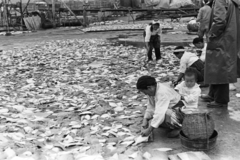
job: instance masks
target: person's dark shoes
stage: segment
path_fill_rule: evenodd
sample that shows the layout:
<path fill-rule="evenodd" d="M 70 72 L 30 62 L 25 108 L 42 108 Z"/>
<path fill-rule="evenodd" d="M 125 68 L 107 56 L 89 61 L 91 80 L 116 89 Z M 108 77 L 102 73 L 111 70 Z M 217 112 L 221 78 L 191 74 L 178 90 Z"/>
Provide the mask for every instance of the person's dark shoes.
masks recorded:
<path fill-rule="evenodd" d="M 169 131 L 167 137 L 170 138 L 178 138 L 180 133 L 181 129 L 173 129 L 175 130 L 171 130 L 170 133 Z"/>
<path fill-rule="evenodd" d="M 224 104 L 218 103 L 214 101 L 215 102 L 211 102 L 208 104 L 207 105 L 208 108 L 223 108 L 228 107 L 228 104 Z"/>
<path fill-rule="evenodd" d="M 205 94 L 202 94 L 200 98 L 205 102 L 211 102 L 215 100 L 210 96 Z"/>

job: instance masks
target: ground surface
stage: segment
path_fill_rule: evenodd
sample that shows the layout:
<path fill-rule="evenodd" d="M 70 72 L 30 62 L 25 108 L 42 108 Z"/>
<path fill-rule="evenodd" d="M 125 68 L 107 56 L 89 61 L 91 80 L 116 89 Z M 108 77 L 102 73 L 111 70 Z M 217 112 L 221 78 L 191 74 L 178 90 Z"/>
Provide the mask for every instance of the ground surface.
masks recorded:
<path fill-rule="evenodd" d="M 210 151 L 206 152 L 213 160 L 218 160 L 239 159 L 240 133 L 240 99 L 236 97 L 236 93 L 240 91 L 240 82 L 236 83 L 237 91 L 231 92 L 231 101 L 228 109 L 206 109 L 206 103 L 201 102 L 199 108 L 209 110 L 212 114 L 214 118 L 217 130 L 219 134 L 218 140 L 216 148 Z M 5 37 L 3 36 L 0 37 L 0 45 L 3 50 L 7 50 L 15 48 L 24 48 L 27 46 L 31 46 L 38 45 L 39 42 L 53 40 L 78 39 L 90 39 L 94 38 L 109 39 L 113 39 L 121 35 L 126 35 L 133 39 L 138 40 L 136 41 L 141 42 L 141 32 L 132 32 L 128 31 L 124 32 L 116 32 L 94 33 L 83 34 L 76 29 L 66 28 L 60 29 L 43 31 L 39 31 L 35 33 Z M 182 149 L 179 139 L 166 139 L 165 131 L 160 129 L 154 133 L 154 142 L 145 144 L 143 150 L 151 152 L 150 151 L 155 148 L 170 148 L 174 149 L 173 153 L 184 151 L 188 151 Z M 184 41 L 189 43 L 194 36 L 190 36 L 186 34 L 168 34 L 163 36 L 163 42 L 174 42 L 178 43 Z M 207 93 L 207 89 L 203 89 L 203 93 Z"/>

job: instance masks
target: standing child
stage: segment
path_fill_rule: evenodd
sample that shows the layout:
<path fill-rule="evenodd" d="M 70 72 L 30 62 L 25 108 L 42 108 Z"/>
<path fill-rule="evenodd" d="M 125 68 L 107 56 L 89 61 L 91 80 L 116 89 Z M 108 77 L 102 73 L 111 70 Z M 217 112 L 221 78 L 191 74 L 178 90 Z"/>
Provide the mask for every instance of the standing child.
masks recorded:
<path fill-rule="evenodd" d="M 153 63 L 152 52 L 154 47 L 156 59 L 156 62 L 160 64 L 162 63 L 161 56 L 160 48 L 161 42 L 161 33 L 160 22 L 155 20 L 147 26 L 144 33 L 144 37 L 145 43 L 147 50 L 148 59 L 148 63 Z"/>
<path fill-rule="evenodd" d="M 182 109 L 194 109 L 198 108 L 198 101 L 199 97 L 201 94 L 201 90 L 199 86 L 196 82 L 196 74 L 194 69 L 190 67 L 190 68 L 187 69 L 184 76 L 185 78 L 185 80 L 176 86 L 175 89 L 181 96 L 181 100 L 174 108 L 180 107 L 181 109 L 184 105 L 185 107 Z"/>

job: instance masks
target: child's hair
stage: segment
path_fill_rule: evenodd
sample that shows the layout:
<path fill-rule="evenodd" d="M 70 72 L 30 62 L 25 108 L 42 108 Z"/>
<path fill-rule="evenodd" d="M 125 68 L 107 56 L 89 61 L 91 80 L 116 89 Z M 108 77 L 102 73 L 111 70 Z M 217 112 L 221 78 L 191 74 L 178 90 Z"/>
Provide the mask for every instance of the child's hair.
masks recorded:
<path fill-rule="evenodd" d="M 182 46 L 177 46 L 174 50 L 173 54 L 177 55 L 178 54 L 184 52 L 184 49 L 186 49 Z M 181 50 L 183 51 L 180 51 Z"/>
<path fill-rule="evenodd" d="M 190 67 L 188 68 L 187 68 L 184 75 L 189 77 L 194 76 L 196 81 L 197 81 L 197 77 L 196 70 L 195 68 Z"/>
<path fill-rule="evenodd" d="M 160 27 L 160 24 L 158 23 L 153 24 L 153 23 L 148 24 L 151 25 L 150 29 L 152 33 L 153 31 L 153 25 L 155 25 L 159 27 Z"/>
<path fill-rule="evenodd" d="M 157 83 L 155 78 L 150 76 L 143 76 L 139 78 L 137 82 L 137 89 L 142 89 L 143 90 L 148 89 L 149 86 L 155 86 Z"/>
<path fill-rule="evenodd" d="M 205 4 L 208 4 L 209 2 L 209 0 L 203 0 Z"/>
<path fill-rule="evenodd" d="M 197 37 L 197 39 L 196 37 L 193 41 L 193 44 L 204 43 L 204 39 L 202 38 Z"/>

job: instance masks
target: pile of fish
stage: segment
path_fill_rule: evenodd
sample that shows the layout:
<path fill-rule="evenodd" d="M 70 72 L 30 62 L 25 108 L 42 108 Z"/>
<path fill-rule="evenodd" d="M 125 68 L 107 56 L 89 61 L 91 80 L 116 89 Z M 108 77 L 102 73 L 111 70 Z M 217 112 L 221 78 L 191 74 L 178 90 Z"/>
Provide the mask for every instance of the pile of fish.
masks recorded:
<path fill-rule="evenodd" d="M 146 53 L 145 49 L 130 46 L 114 45 L 112 43 L 97 39 L 81 40 L 61 40 L 46 42 L 42 42 L 38 45 L 21 49 L 17 49 L 2 52 L 0 58 L 1 71 L 0 78 L 0 160 L 75 160 L 108 159 L 112 157 L 116 154 L 120 156 L 130 155 L 138 151 L 140 146 L 139 136 L 141 129 L 142 118 L 144 113 L 147 102 L 147 97 L 138 93 L 136 87 L 136 82 L 139 77 L 145 75 L 152 75 L 162 82 L 169 81 L 176 76 L 178 68 L 179 62 L 172 54 L 173 47 L 168 47 L 162 48 L 163 58 L 163 66 L 151 66 L 148 68 L 144 67 L 144 61 L 146 57 Z"/>
<path fill-rule="evenodd" d="M 91 26 L 87 28 L 83 29 L 83 31 L 88 32 L 104 31 L 125 30 L 141 30 L 145 29 L 148 24 L 143 23 L 129 24 L 120 24 L 114 23 L 112 24 L 106 23 L 106 25 L 104 25 L 104 22 L 100 22 L 98 26 Z M 166 29 L 173 29 L 186 28 L 186 24 L 184 24 L 173 22 L 161 22 L 161 27 L 163 30 Z"/>

